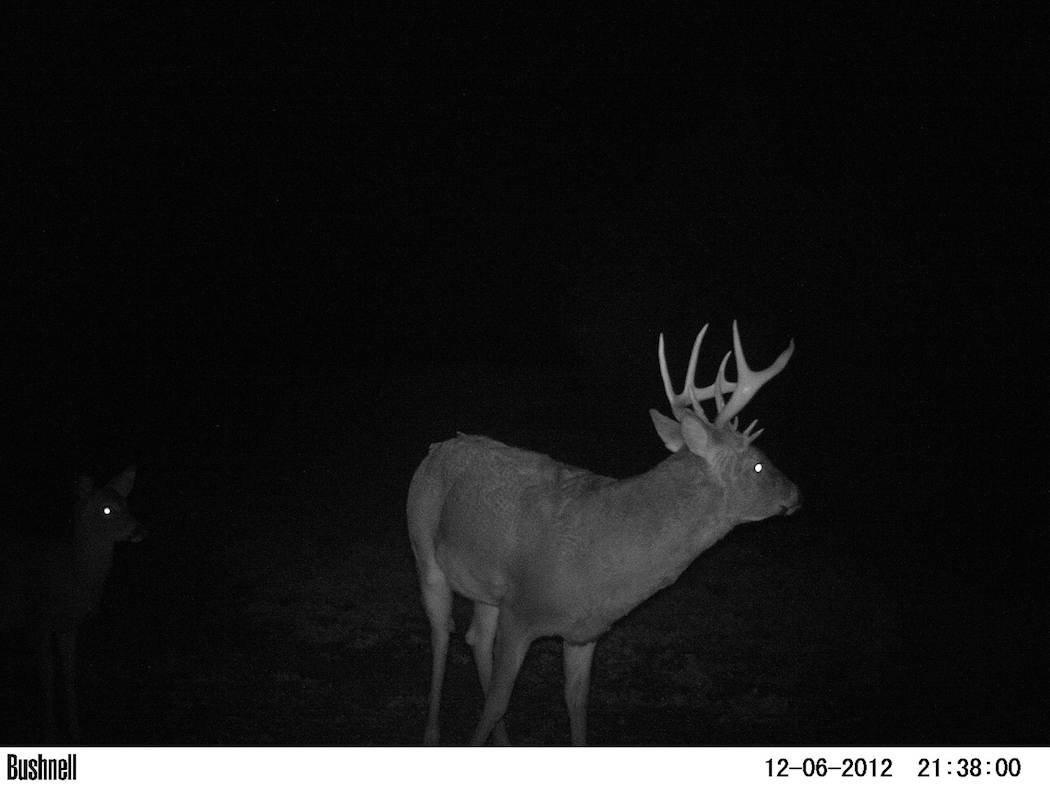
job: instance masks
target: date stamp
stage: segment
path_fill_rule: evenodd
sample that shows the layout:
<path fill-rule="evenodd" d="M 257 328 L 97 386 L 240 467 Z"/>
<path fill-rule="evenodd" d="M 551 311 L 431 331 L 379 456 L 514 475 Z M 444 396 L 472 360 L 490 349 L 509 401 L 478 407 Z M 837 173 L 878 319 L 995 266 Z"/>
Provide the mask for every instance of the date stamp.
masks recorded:
<path fill-rule="evenodd" d="M 892 779 L 901 777 L 934 779 L 947 777 L 976 779 L 985 778 L 1020 778 L 1023 771 L 1022 757 L 1014 755 L 994 757 L 980 756 L 950 758 L 932 757 L 918 757 L 907 759 L 888 757 L 833 757 L 769 758 L 765 760 L 766 776 L 770 778 L 847 778 Z"/>

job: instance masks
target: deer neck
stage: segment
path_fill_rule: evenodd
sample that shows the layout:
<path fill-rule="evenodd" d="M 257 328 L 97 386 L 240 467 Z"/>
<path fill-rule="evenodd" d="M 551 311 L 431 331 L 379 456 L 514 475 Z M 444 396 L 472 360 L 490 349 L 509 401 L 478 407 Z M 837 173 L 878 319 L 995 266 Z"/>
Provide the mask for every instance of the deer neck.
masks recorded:
<path fill-rule="evenodd" d="M 78 529 L 75 537 L 74 550 L 74 569 L 78 584 L 82 589 L 89 604 L 93 605 L 100 595 L 104 583 L 113 563 L 114 543 L 108 539 L 100 539 L 97 534 L 83 533 Z"/>
<path fill-rule="evenodd" d="M 719 476 L 702 460 L 683 449 L 640 476 L 623 480 L 609 488 L 609 493 L 622 513 L 621 522 L 650 549 L 673 551 L 677 554 L 688 553 L 691 559 L 724 535 L 736 524 L 728 505 L 730 496 Z"/>
<path fill-rule="evenodd" d="M 668 458 L 647 473 L 611 484 L 597 491 L 586 507 L 589 536 L 575 565 L 577 590 L 586 588 L 588 592 L 580 593 L 578 615 L 568 636 L 583 642 L 603 631 L 612 623 L 663 587 L 673 583 L 699 554 L 728 533 L 737 522 L 728 511 L 726 488 L 705 462 L 683 451 Z"/>

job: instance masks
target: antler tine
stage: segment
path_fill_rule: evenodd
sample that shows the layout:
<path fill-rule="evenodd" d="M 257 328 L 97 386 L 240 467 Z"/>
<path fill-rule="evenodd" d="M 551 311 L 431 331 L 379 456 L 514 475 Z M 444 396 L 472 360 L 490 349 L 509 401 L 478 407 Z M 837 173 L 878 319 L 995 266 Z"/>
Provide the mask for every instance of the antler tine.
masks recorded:
<path fill-rule="evenodd" d="M 700 347 L 710 324 L 705 324 L 694 341 L 687 370 L 686 380 L 683 389 L 680 393 L 675 393 L 671 382 L 666 360 L 664 338 L 661 332 L 659 339 L 658 352 L 662 379 L 667 397 L 675 417 L 680 419 L 682 412 L 691 406 L 696 414 L 708 422 L 708 418 L 699 403 L 714 396 L 714 385 L 698 390 L 695 385 L 695 374 Z"/>
<path fill-rule="evenodd" d="M 773 364 L 764 370 L 754 371 L 748 367 L 740 339 L 737 323 L 734 319 L 733 326 L 734 349 L 737 368 L 737 378 L 735 390 L 729 401 L 719 413 L 715 422 L 716 426 L 723 426 L 731 420 L 740 412 L 763 385 L 783 370 L 794 352 L 794 343 L 793 339 Z M 756 438 L 757 434 L 750 439 Z"/>
<path fill-rule="evenodd" d="M 718 379 L 713 383 L 699 390 L 695 385 L 695 374 L 699 351 L 709 324 L 705 324 L 694 341 L 687 370 L 686 380 L 682 392 L 675 393 L 671 382 L 666 360 L 663 333 L 659 337 L 658 351 L 661 373 L 666 395 L 676 418 L 680 417 L 682 411 L 691 406 L 696 414 L 705 420 L 710 421 L 699 403 L 715 398 L 719 400 L 718 407 L 720 411 L 724 405 L 724 394 L 735 391 L 737 384 L 726 380 L 724 374 L 725 364 L 731 352 L 727 353 L 723 360 Z"/>
<path fill-rule="evenodd" d="M 695 374 L 699 350 L 704 337 L 709 326 L 709 323 L 703 326 L 694 341 L 687 370 L 684 393 L 695 392 Z M 695 399 L 693 403 L 695 406 Z"/>
<path fill-rule="evenodd" d="M 752 433 L 752 431 L 757 424 L 757 419 L 752 421 L 742 433 L 742 435 L 745 439 L 746 443 L 749 444 L 756 440 L 764 431 L 764 428 L 756 431 Z"/>
<path fill-rule="evenodd" d="M 727 351 L 721 362 L 716 380 L 714 386 L 714 396 L 716 403 L 717 412 L 721 413 L 725 406 L 724 394 L 733 390 L 729 385 L 725 377 L 725 373 L 726 365 L 733 351 Z"/>
<path fill-rule="evenodd" d="M 658 353 L 662 377 L 666 394 L 675 417 L 679 420 L 683 410 L 691 405 L 698 414 L 706 420 L 707 418 L 699 407 L 697 393 L 693 382 L 700 346 L 708 327 L 706 323 L 695 339 L 690 358 L 685 385 L 681 393 L 675 393 L 671 382 L 666 360 L 663 334 L 661 333 L 659 339 Z"/>
<path fill-rule="evenodd" d="M 671 406 L 673 414 L 678 416 L 678 407 L 668 371 L 665 354 L 664 337 L 662 331 L 659 336 L 658 351 L 659 361 L 662 379 L 664 386 L 665 392 Z"/>
<path fill-rule="evenodd" d="M 753 442 L 764 432 L 764 428 L 753 431 L 757 424 L 757 419 L 754 419 L 743 432 L 742 435 L 748 445 Z"/>

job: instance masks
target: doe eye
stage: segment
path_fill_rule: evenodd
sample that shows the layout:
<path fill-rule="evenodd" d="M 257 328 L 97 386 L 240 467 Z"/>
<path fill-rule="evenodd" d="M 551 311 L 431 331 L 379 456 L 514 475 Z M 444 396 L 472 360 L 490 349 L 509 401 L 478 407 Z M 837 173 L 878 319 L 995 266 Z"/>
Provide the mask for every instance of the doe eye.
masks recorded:
<path fill-rule="evenodd" d="M 103 510 L 103 514 L 107 516 L 111 514 L 113 510 L 108 506 L 104 506 L 102 512 Z"/>
<path fill-rule="evenodd" d="M 763 465 L 760 461 L 754 465 L 754 471 L 757 473 L 761 473 L 763 470 Z"/>

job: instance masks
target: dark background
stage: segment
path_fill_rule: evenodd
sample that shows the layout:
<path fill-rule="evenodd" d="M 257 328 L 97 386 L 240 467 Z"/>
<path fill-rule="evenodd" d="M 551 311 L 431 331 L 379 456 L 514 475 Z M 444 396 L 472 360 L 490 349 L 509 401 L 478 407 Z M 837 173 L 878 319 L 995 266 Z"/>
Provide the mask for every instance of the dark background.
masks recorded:
<path fill-rule="evenodd" d="M 1047 743 L 1046 511 L 1044 339 L 1045 287 L 1036 266 L 1036 145 L 1046 145 L 1045 74 L 1036 64 L 1037 26 L 991 6 L 940 12 L 719 11 L 681 3 L 660 10 L 586 11 L 496 3 L 468 10 L 157 9 L 5 13 L 2 58 L 3 330 L 4 462 L 14 520 L 58 522 L 73 469 L 107 477 L 132 461 L 141 468 L 132 502 L 153 536 L 120 554 L 109 591 L 82 649 L 85 730 L 96 743 L 416 743 L 422 735 L 429 640 L 404 531 L 403 494 L 428 443 L 475 431 L 611 475 L 638 474 L 665 456 L 645 410 L 666 407 L 656 364 L 656 335 L 665 331 L 676 384 L 696 330 L 711 321 L 699 378 L 712 377 L 738 318 L 752 366 L 767 366 L 792 336 L 798 349 L 787 369 L 747 410 L 768 429 L 759 443 L 804 490 L 807 505 L 797 517 L 739 529 L 598 646 L 591 717 L 595 743 Z M 510 720 L 512 737 L 529 744 L 566 742 L 555 646 L 540 643 L 517 685 Z M 481 707 L 466 647 L 457 640 L 445 703 L 447 739 L 464 741 Z M 2 738 L 34 738 L 19 712 L 9 711 Z"/>

